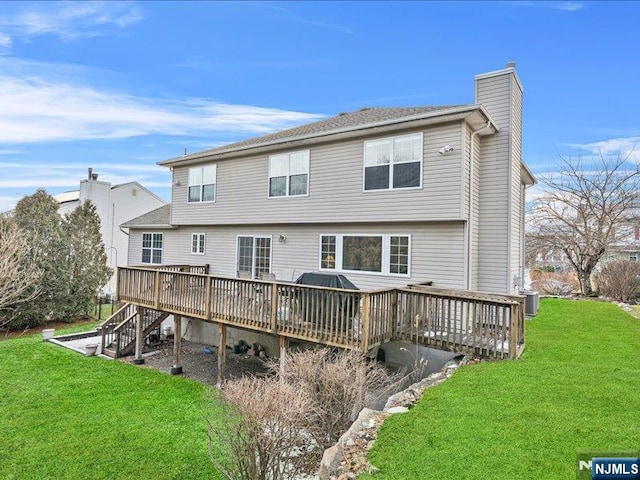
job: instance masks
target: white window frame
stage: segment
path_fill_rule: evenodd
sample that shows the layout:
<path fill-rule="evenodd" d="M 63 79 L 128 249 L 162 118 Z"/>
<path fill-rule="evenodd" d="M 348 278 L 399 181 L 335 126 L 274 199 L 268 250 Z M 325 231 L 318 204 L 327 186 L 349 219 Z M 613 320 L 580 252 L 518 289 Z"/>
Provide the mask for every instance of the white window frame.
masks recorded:
<path fill-rule="evenodd" d="M 187 203 L 191 204 L 208 203 L 215 203 L 217 194 L 217 164 L 211 164 L 197 167 L 191 167 L 188 169 L 187 190 Z M 208 185 L 213 185 L 213 200 L 202 200 L 204 196 L 204 187 Z M 190 191 L 192 187 L 199 187 L 199 200 L 190 200 Z M 212 171 L 213 183 L 204 183 L 205 169 L 211 169 Z M 195 176 L 199 169 L 199 174 L 200 181 L 198 182 L 193 181 L 191 177 Z"/>
<path fill-rule="evenodd" d="M 191 255 L 205 255 L 206 239 L 206 233 L 191 233 Z M 194 248 L 194 239 L 195 241 L 195 251 Z"/>
<path fill-rule="evenodd" d="M 269 199 L 296 197 L 305 197 L 309 196 L 310 176 L 310 150 L 301 150 L 273 155 L 269 156 L 269 167 L 267 187 L 267 195 Z M 290 180 L 293 175 L 299 175 L 301 174 L 306 174 L 307 178 L 306 185 L 306 192 L 303 194 L 290 195 Z M 298 154 L 305 154 L 306 168 L 304 173 L 291 173 L 291 156 Z M 285 195 L 271 195 L 271 179 L 281 177 L 283 176 L 286 178 L 285 191 Z M 284 175 L 273 175 L 273 162 L 280 159 L 284 162 L 286 158 L 286 171 Z"/>
<path fill-rule="evenodd" d="M 164 244 L 164 240 L 163 233 L 155 232 L 143 232 L 141 239 L 141 263 L 147 265 L 161 265 L 162 263 L 163 252 Z M 151 247 L 144 247 L 144 240 L 146 235 L 151 235 Z M 161 239 L 161 248 L 154 247 L 154 237 L 159 235 Z M 160 251 L 160 262 L 153 262 L 154 254 L 153 256 L 154 251 Z M 146 248 L 150 251 L 149 262 L 144 262 L 144 253 L 143 253 Z"/>
<path fill-rule="evenodd" d="M 379 192 L 393 190 L 404 190 L 421 189 L 423 185 L 424 144 L 424 140 L 423 131 L 409 134 L 393 136 L 368 140 L 363 142 L 363 159 L 362 182 L 362 190 L 364 193 L 375 192 Z M 367 165 L 367 159 L 366 154 L 368 145 L 390 141 L 391 149 L 391 158 L 389 162 L 389 180 L 387 188 L 366 189 L 365 181 L 366 177 L 366 169 L 375 165 Z M 419 162 L 419 183 L 417 186 L 403 187 L 393 187 L 394 165 L 412 163 Z M 420 160 L 405 161 L 399 162 L 393 161 L 394 153 L 394 145 L 397 140 L 405 139 L 418 136 L 420 140 Z"/>
<path fill-rule="evenodd" d="M 271 272 L 272 263 L 273 259 L 273 239 L 271 235 L 236 235 L 236 246 L 235 259 L 236 271 L 239 272 L 239 238 L 253 238 L 252 253 L 252 261 L 251 270 L 252 278 L 255 279 L 257 278 L 256 265 L 256 256 L 258 247 L 257 244 L 256 239 L 269 239 L 269 261 L 268 272 Z"/>
<path fill-rule="evenodd" d="M 400 277 L 408 278 L 411 277 L 411 266 L 412 258 L 411 254 L 412 246 L 412 239 L 411 234 L 405 233 L 343 233 L 341 234 L 328 232 L 319 234 L 318 251 L 318 268 L 320 271 L 357 274 Z M 348 270 L 343 268 L 343 241 L 344 237 L 382 237 L 382 249 L 381 253 L 382 257 L 382 272 L 375 272 L 360 270 Z M 406 237 L 408 241 L 407 270 L 407 274 L 397 273 L 391 273 L 390 269 L 391 259 L 391 237 Z M 335 247 L 336 251 L 335 258 L 335 268 L 323 268 L 322 263 L 322 237 L 333 235 L 336 239 Z"/>

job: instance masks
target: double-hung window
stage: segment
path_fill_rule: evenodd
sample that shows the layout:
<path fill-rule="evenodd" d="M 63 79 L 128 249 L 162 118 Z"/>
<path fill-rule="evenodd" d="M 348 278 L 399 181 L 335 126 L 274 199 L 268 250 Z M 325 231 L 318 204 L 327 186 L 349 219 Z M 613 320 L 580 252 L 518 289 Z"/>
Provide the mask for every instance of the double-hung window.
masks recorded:
<path fill-rule="evenodd" d="M 320 236 L 320 270 L 329 270 L 349 272 L 372 273 L 391 275 L 410 276 L 410 235 L 382 234 L 330 234 Z"/>
<path fill-rule="evenodd" d="M 215 201 L 216 168 L 216 164 L 197 167 L 189 168 L 188 181 L 188 203 L 211 202 Z"/>
<path fill-rule="evenodd" d="M 204 255 L 205 253 L 205 233 L 193 233 L 191 239 L 191 254 Z"/>
<path fill-rule="evenodd" d="M 303 196 L 308 195 L 309 187 L 309 160 L 310 154 L 309 150 L 294 152 L 270 156 L 269 161 L 269 197 L 296 196 Z"/>
<path fill-rule="evenodd" d="M 410 188 L 417 188 L 422 186 L 423 137 L 421 133 L 413 134 L 366 141 L 364 145 L 364 191 Z"/>
<path fill-rule="evenodd" d="M 163 233 L 143 233 L 142 238 L 142 264 L 162 264 Z"/>

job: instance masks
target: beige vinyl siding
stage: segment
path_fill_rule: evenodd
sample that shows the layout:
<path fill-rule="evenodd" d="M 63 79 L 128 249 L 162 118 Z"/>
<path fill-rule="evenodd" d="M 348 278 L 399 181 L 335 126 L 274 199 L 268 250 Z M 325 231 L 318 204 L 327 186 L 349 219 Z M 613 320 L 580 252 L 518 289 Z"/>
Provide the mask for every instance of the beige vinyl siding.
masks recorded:
<path fill-rule="evenodd" d="M 429 280 L 433 281 L 435 286 L 446 288 L 464 288 L 464 226 L 463 222 L 436 222 L 420 224 L 366 224 L 354 226 L 319 225 L 303 226 L 250 225 L 241 227 L 225 226 L 205 226 L 183 227 L 173 230 L 164 230 L 163 264 L 209 264 L 211 275 L 236 276 L 236 248 L 238 236 L 271 236 L 271 270 L 279 280 L 292 281 L 304 272 L 319 271 L 320 239 L 321 234 L 407 234 L 411 236 L 411 276 L 363 274 L 349 272 L 344 274 L 361 289 L 382 288 Z M 131 230 L 129 259 L 130 265 L 140 265 L 142 234 L 151 230 Z M 206 233 L 206 255 L 190 255 L 191 233 Z M 281 234 L 287 237 L 283 243 L 278 240 Z"/>
<path fill-rule="evenodd" d="M 471 224 L 472 229 L 470 250 L 471 256 L 471 275 L 469 288 L 473 290 L 478 289 L 479 250 L 479 246 L 480 196 L 480 138 L 477 134 L 473 139 L 473 159 L 474 167 L 470 185 L 471 189 L 471 194 L 473 199 L 472 206 L 472 211 L 470 212 Z M 470 128 L 467 128 L 467 141 L 470 149 L 469 154 L 471 154 L 471 136 L 472 132 Z"/>
<path fill-rule="evenodd" d="M 521 289 L 523 286 L 522 278 L 524 270 L 524 254 L 522 246 L 522 223 L 524 222 L 522 206 L 523 197 L 521 177 L 522 149 L 522 97 L 523 93 L 520 86 L 516 81 L 511 81 L 511 107 L 512 111 L 511 122 L 511 137 L 512 141 L 511 150 L 511 195 L 512 199 L 510 205 L 511 232 L 510 255 L 510 277 L 512 280 L 512 285 L 520 284 Z M 515 282 L 517 278 L 520 282 Z"/>
<path fill-rule="evenodd" d="M 479 204 L 478 247 L 478 290 L 507 293 L 511 291 L 510 285 L 510 224 L 509 219 L 511 196 L 510 158 L 511 108 L 511 75 L 505 74 L 479 79 L 476 83 L 476 101 L 487 108 L 500 129 L 497 134 L 482 138 L 480 144 L 481 158 L 479 164 L 480 193 Z"/>
<path fill-rule="evenodd" d="M 187 204 L 188 167 L 176 167 L 173 172 L 172 225 L 191 225 L 198 224 L 221 225 L 286 223 L 300 224 L 333 222 L 338 223 L 385 221 L 436 221 L 461 219 L 462 166 L 461 123 L 455 122 L 420 130 L 423 134 L 423 175 L 421 188 L 363 192 L 363 148 L 366 140 L 416 132 L 416 130 L 400 131 L 388 135 L 363 137 L 359 139 L 321 144 L 310 148 L 309 196 L 268 198 L 268 154 L 248 156 L 217 162 L 216 203 Z M 443 156 L 437 151 L 447 144 L 454 146 L 454 151 Z M 296 151 L 295 146 L 272 154 Z"/>

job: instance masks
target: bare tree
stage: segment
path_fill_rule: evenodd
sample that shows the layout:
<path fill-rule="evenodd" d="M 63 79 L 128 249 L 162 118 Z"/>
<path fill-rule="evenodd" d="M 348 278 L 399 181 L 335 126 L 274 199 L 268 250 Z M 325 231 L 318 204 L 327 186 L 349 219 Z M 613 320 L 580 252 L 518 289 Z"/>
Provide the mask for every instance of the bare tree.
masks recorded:
<path fill-rule="evenodd" d="M 40 293 L 38 286 L 42 274 L 35 264 L 28 248 L 27 237 L 12 218 L 0 216 L 0 328 L 4 327 L 12 321 L 15 306 L 21 303 L 30 301 L 37 297 Z"/>
<path fill-rule="evenodd" d="M 569 261 L 579 280 L 582 295 L 592 295 L 591 275 L 598 263 L 614 242 L 615 227 L 637 221 L 639 209 L 640 167 L 630 160 L 632 153 L 611 155 L 601 152 L 587 160 L 580 155 L 576 157 L 562 157 L 557 173 L 542 177 L 543 193 L 532 208 L 532 220 L 533 232 L 538 240 L 544 239 L 544 248 L 561 250 Z"/>

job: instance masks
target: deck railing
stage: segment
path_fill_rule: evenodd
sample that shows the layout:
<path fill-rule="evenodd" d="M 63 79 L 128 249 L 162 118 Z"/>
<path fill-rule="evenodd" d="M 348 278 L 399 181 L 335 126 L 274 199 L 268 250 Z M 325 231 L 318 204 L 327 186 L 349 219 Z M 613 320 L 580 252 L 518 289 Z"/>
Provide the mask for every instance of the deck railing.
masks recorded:
<path fill-rule="evenodd" d="M 212 276 L 201 273 L 189 273 L 189 269 L 182 267 L 173 269 L 128 267 L 118 269 L 118 300 L 167 312 L 224 324 L 231 326 L 329 345 L 366 351 L 389 340 L 400 339 L 454 351 L 471 352 L 494 358 L 515 358 L 524 344 L 524 298 L 416 286 L 375 291 L 360 291 L 310 286 L 279 282 Z"/>

